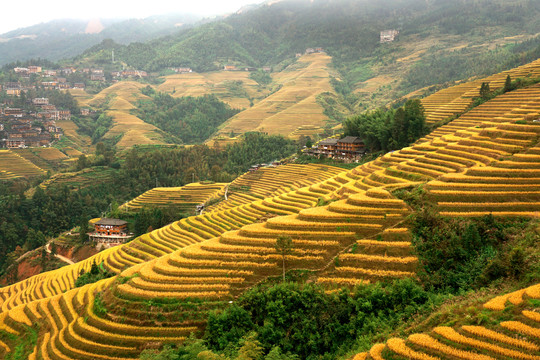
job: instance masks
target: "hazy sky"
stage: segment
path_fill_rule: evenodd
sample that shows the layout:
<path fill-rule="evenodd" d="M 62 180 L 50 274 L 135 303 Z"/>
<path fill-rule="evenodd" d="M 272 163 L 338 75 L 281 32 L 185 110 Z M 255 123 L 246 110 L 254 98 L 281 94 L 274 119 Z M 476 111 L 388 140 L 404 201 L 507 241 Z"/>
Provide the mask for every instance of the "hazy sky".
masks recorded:
<path fill-rule="evenodd" d="M 0 7 L 0 34 L 20 28 L 56 19 L 63 19 L 67 18 L 80 19 L 103 18 L 142 18 L 153 15 L 158 15 L 172 12 L 193 13 L 207 16 L 234 12 L 244 5 L 263 2 L 260 0 L 130 0 L 93 0 L 89 1 L 65 0 L 36 0 L 10 1 L 2 0 Z"/>

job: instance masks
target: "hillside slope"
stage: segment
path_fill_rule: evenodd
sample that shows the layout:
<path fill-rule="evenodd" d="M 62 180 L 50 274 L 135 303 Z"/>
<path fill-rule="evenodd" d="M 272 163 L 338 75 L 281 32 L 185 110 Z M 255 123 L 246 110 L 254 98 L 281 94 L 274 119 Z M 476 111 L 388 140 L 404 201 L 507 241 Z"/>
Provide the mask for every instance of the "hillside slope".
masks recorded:
<path fill-rule="evenodd" d="M 537 3 L 525 0 L 505 1 L 452 1 L 388 0 L 375 2 L 364 0 L 323 0 L 317 1 L 302 0 L 270 2 L 246 11 L 166 37 L 145 43 L 123 46 L 108 42 L 97 45 L 80 56 L 80 60 L 107 63 L 112 49 L 128 66 L 153 72 L 172 67 L 189 67 L 200 73 L 222 69 L 224 65 L 246 66 L 260 68 L 267 65 L 282 70 L 298 53 L 302 54 L 309 48 L 322 47 L 332 59 L 332 66 L 339 71 L 342 82 L 335 87 L 350 105 L 359 110 L 383 105 L 417 90 L 432 92 L 438 86 L 476 76 L 484 76 L 531 61 L 539 56 L 538 19 L 540 8 Z M 381 30 L 396 29 L 401 32 L 394 42 L 381 44 L 378 39 Z"/>
<path fill-rule="evenodd" d="M 287 257 L 288 269 L 315 270 L 319 282 L 332 286 L 413 275 L 416 259 L 408 253 L 407 231 L 403 220 L 413 211 L 404 201 L 395 197 L 392 190 L 424 185 L 436 202 L 437 209 L 453 216 L 489 214 L 535 217 L 540 208 L 539 143 L 540 126 L 534 120 L 540 116 L 540 91 L 537 85 L 502 95 L 461 116 L 409 147 L 385 155 L 349 171 L 330 172 L 321 180 L 322 169 L 311 169 L 313 182 L 309 186 L 234 207 L 214 210 L 197 217 L 191 217 L 144 235 L 124 246 L 109 249 L 83 262 L 31 278 L 0 290 L 3 311 L 0 316 L 3 332 L 1 339 L 5 351 L 12 351 L 19 342 L 7 333 L 23 335 L 36 323 L 45 324 L 37 336 L 32 358 L 135 359 L 145 344 L 161 344 L 181 341 L 191 333 L 203 329 L 208 311 L 223 307 L 248 288 L 281 271 L 281 257 L 273 246 L 278 235 L 290 235 L 294 244 L 293 253 Z M 101 262 L 119 276 L 73 290 L 74 280 L 81 269 L 89 269 L 92 261 Z M 530 337 L 528 343 L 538 337 L 537 320 L 529 321 L 518 314 L 502 326 Z M 475 354 L 442 347 L 423 335 L 410 338 L 416 345 L 475 359 Z M 464 344 L 513 358 L 515 351 L 471 342 Z M 522 294 L 538 299 L 536 288 L 503 298 L 520 305 Z M 453 341 L 466 341 L 447 328 L 435 328 L 434 332 Z M 455 187 L 466 187 L 467 202 L 457 202 Z M 388 343 L 392 351 L 403 349 L 403 343 L 396 340 Z M 406 349 L 397 353 L 415 358 L 423 357 Z M 540 62 L 528 66 L 528 73 L 538 73 Z M 383 349 L 379 345 L 372 356 L 377 359 Z M 360 252 L 348 252 L 356 244 Z M 514 321 L 528 322 L 525 326 Z"/>
<path fill-rule="evenodd" d="M 325 54 L 319 54 L 305 55 L 279 73 L 274 74 L 275 81 L 278 85 L 278 90 L 256 104 L 236 115 L 224 124 L 218 134 L 228 135 L 230 133 L 242 133 L 250 131 L 258 131 L 287 136 L 300 127 L 306 125 L 310 125 L 321 128 L 330 120 L 327 116 L 323 114 L 324 109 L 317 101 L 317 96 L 324 92 L 333 91 L 330 82 L 330 64 L 331 58 Z"/>
<path fill-rule="evenodd" d="M 129 147 L 134 145 L 157 144 L 165 144 L 161 131 L 153 125 L 147 123 L 130 113 L 131 110 L 136 108 L 135 104 L 137 100 L 147 98 L 140 90 L 144 87 L 142 84 L 132 81 L 123 81 L 115 84 L 105 89 L 91 99 L 87 100 L 87 104 L 93 106 L 103 106 L 106 102 L 106 110 L 105 114 L 112 117 L 114 124 L 104 137 L 109 138 L 121 137 L 117 143 L 117 147 Z"/>
<path fill-rule="evenodd" d="M 45 23 L 17 29 L 0 35 L 0 66 L 12 62 L 38 58 L 55 61 L 76 56 L 83 51 L 105 39 L 111 39 L 122 44 L 129 44 L 130 42 L 145 41 L 177 32 L 181 29 L 176 25 L 181 24 L 186 26 L 199 20 L 199 16 L 189 15 L 177 15 L 155 16 L 144 19 L 118 20 L 102 19 L 95 19 L 90 22 L 82 20 L 55 20 Z"/>
<path fill-rule="evenodd" d="M 371 359 L 376 360 L 393 359 L 397 356 L 413 359 L 459 358 L 466 359 L 499 359 L 503 358 L 522 359 L 540 359 L 540 346 L 538 341 L 540 328 L 540 317 L 538 313 L 537 303 L 540 298 L 540 283 L 517 291 L 495 297 L 477 308 L 468 308 L 469 312 L 481 312 L 485 318 L 492 319 L 491 323 L 484 326 L 477 325 L 478 318 L 468 315 L 468 319 L 461 319 L 457 325 L 435 327 L 429 333 L 416 333 L 409 335 L 407 339 L 391 338 L 385 344 L 381 343 L 375 345 L 367 352 L 357 354 L 353 360 L 362 360 Z"/>
<path fill-rule="evenodd" d="M 202 96 L 208 94 L 214 95 L 234 108 L 243 109 L 250 107 L 250 102 L 257 102 L 269 95 L 270 90 L 260 85 L 249 77 L 251 72 L 243 71 L 213 71 L 215 72 L 176 74 L 163 77 L 165 81 L 156 87 L 157 91 L 169 93 L 172 97 L 195 96 Z"/>

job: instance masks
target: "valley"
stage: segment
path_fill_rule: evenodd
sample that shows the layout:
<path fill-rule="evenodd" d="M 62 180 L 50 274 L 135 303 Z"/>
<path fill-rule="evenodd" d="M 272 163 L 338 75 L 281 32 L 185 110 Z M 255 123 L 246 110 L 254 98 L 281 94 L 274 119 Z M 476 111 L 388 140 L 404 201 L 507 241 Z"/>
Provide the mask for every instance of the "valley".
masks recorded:
<path fill-rule="evenodd" d="M 70 57 L 54 58 L 58 47 L 42 50 L 43 58 L 21 59 L 0 68 L 0 240 L 0 358 L 8 360 L 180 360 L 250 360 L 540 359 L 540 38 L 538 34 L 540 6 L 533 1 L 319 0 L 282 0 L 247 6 L 237 13 L 187 23 L 172 31 L 164 18 L 155 17 L 153 27 L 144 22 L 102 23 L 99 31 L 79 37 L 80 44 L 66 44 L 65 51 L 86 47 Z M 135 32 L 132 42 L 96 38 L 108 33 L 123 38 L 130 30 Z M 30 29 L 48 29 L 48 23 Z"/>

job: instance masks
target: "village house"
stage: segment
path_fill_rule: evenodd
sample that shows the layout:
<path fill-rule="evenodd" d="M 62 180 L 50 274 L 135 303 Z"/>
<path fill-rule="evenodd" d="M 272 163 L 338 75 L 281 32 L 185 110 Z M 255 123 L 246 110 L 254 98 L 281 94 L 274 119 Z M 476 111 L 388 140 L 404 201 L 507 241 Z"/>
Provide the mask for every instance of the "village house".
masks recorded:
<path fill-rule="evenodd" d="M 53 89 L 57 86 L 57 82 L 55 81 L 49 81 L 45 82 L 42 82 L 41 85 L 46 89 Z"/>
<path fill-rule="evenodd" d="M 91 74 L 90 79 L 92 81 L 105 81 L 105 76 L 103 75 Z"/>
<path fill-rule="evenodd" d="M 47 98 L 35 98 L 33 99 L 32 100 L 32 104 L 39 106 L 46 105 L 50 104 L 49 103 L 49 99 Z"/>
<path fill-rule="evenodd" d="M 45 112 L 40 112 L 37 114 L 37 118 L 39 119 L 48 120 L 54 120 L 58 117 L 56 115 L 56 111 L 43 111 Z"/>
<path fill-rule="evenodd" d="M 20 95 L 21 91 L 21 84 L 18 82 L 7 82 L 4 84 L 4 88 L 5 90 L 7 95 L 18 96 Z"/>
<path fill-rule="evenodd" d="M 136 70 L 123 70 L 121 73 L 121 77 L 125 78 L 130 77 L 146 77 L 147 75 L 148 74 L 144 71 Z"/>
<path fill-rule="evenodd" d="M 95 241 L 105 247 L 110 247 L 120 245 L 124 243 L 133 236 L 129 233 L 127 227 L 127 222 L 123 220 L 117 219 L 107 218 L 103 218 L 98 221 L 94 223 L 94 231 L 87 234 L 91 241 Z"/>
<path fill-rule="evenodd" d="M 73 74 L 76 70 L 75 68 L 69 67 L 67 68 L 63 68 L 61 71 L 61 73 L 66 75 Z"/>
<path fill-rule="evenodd" d="M 319 155 L 323 155 L 325 157 L 332 158 L 334 157 L 337 146 L 337 139 L 324 139 L 326 140 L 322 140 L 317 144 L 317 148 L 315 149 L 315 153 Z"/>
<path fill-rule="evenodd" d="M 25 140 L 22 139 L 22 137 L 14 137 L 14 136 L 10 134 L 8 138 L 7 138 L 5 142 L 5 146 L 8 148 L 21 148 L 25 146 Z"/>
<path fill-rule="evenodd" d="M 43 72 L 43 76 L 49 77 L 58 75 L 56 70 L 44 70 Z"/>
<path fill-rule="evenodd" d="M 21 89 L 21 83 L 19 82 L 6 82 L 4 85 L 5 89 Z"/>
<path fill-rule="evenodd" d="M 365 145 L 362 139 L 352 136 L 346 136 L 346 137 L 337 141 L 336 150 L 336 156 L 345 159 L 349 159 L 358 158 L 365 153 Z"/>
<path fill-rule="evenodd" d="M 29 70 L 28 68 L 20 67 L 16 67 L 12 70 L 16 73 L 21 74 L 26 74 L 30 71 Z"/>
<path fill-rule="evenodd" d="M 21 92 L 21 89 L 6 89 L 6 94 L 8 95 L 15 96 L 19 96 Z"/>
<path fill-rule="evenodd" d="M 265 72 L 271 72 L 272 71 L 271 67 L 264 67 L 261 69 Z"/>
<path fill-rule="evenodd" d="M 42 70 L 43 69 L 39 66 L 28 66 L 28 72 L 31 73 L 40 73 Z"/>
<path fill-rule="evenodd" d="M 352 136 L 348 136 L 342 139 L 332 139 L 332 138 L 321 140 L 316 147 L 306 150 L 305 153 L 309 155 L 344 160 L 356 160 L 362 157 L 366 150 L 363 140 L 357 137 Z"/>
<path fill-rule="evenodd" d="M 22 117 L 24 114 L 23 110 L 19 108 L 6 108 L 4 109 L 4 113 L 6 116 L 17 117 Z"/>
<path fill-rule="evenodd" d="M 192 69 L 188 67 L 180 67 L 176 68 L 173 68 L 171 69 L 177 73 L 181 74 L 190 73 L 192 72 Z"/>
<path fill-rule="evenodd" d="M 399 33 L 399 31 L 397 30 L 391 29 L 393 30 L 384 30 L 380 32 L 380 43 L 390 42 L 394 41 L 396 37 Z"/>
<path fill-rule="evenodd" d="M 71 120 L 71 114 L 70 110 L 58 110 L 56 115 L 56 119 L 54 120 Z"/>
<path fill-rule="evenodd" d="M 83 116 L 87 116 L 90 115 L 90 109 L 86 108 L 81 108 L 80 110 L 80 114 Z"/>
<path fill-rule="evenodd" d="M 233 71 L 237 70 L 236 66 L 232 65 L 224 65 L 224 70 L 227 71 Z"/>
<path fill-rule="evenodd" d="M 41 105 L 41 109 L 45 111 L 52 111 L 56 110 L 56 106 L 52 104 L 47 104 L 49 105 Z"/>
<path fill-rule="evenodd" d="M 82 89 L 84 90 L 86 86 L 84 83 L 74 83 L 73 88 L 74 89 Z"/>

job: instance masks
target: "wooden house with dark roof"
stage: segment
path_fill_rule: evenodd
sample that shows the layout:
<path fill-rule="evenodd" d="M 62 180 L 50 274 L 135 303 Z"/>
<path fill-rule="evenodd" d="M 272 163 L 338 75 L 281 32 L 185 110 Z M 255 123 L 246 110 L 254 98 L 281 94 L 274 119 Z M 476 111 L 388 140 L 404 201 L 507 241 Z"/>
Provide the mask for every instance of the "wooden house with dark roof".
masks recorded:
<path fill-rule="evenodd" d="M 123 220 L 110 218 L 103 218 L 94 223 L 94 231 L 88 234 L 90 240 L 95 241 L 104 245 L 108 247 L 119 245 L 124 243 L 133 236 L 128 230 L 127 226 L 127 222 Z"/>
<path fill-rule="evenodd" d="M 349 159 L 358 158 L 365 153 L 365 146 L 364 142 L 361 138 L 352 136 L 347 136 L 337 141 L 336 150 L 336 156 L 340 158 Z"/>

